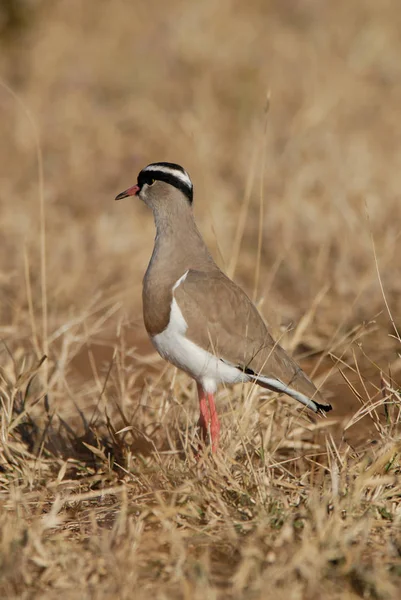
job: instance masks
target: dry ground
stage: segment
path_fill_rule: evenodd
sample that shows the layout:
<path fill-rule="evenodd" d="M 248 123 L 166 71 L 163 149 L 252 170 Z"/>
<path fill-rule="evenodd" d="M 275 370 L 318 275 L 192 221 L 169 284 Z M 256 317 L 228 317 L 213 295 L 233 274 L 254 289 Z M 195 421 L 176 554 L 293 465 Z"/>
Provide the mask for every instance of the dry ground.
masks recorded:
<path fill-rule="evenodd" d="M 398 599 L 401 585 L 400 387 L 401 267 L 401 13 L 397 0 L 314 0 L 184 1 L 8 0 L 0 5 L 0 179 L 1 183 L 0 324 L 0 598 L 303 599 Z M 155 357 L 143 330 L 140 301 L 141 280 L 153 243 L 152 215 L 134 201 L 113 203 L 115 194 L 133 184 L 140 168 L 156 159 L 183 163 L 195 183 L 195 210 L 199 225 L 219 264 L 248 290 L 276 334 L 332 400 L 334 410 L 330 419 L 315 419 L 285 398 L 277 398 L 253 387 L 220 390 L 218 401 L 223 427 L 222 453 L 195 461 L 197 411 L 194 384 Z"/>

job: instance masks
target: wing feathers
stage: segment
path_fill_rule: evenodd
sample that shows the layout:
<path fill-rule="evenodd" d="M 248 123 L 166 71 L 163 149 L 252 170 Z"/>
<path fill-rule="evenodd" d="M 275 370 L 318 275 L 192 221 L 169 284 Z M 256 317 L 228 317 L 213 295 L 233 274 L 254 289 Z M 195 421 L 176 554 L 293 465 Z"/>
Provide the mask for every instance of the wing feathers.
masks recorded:
<path fill-rule="evenodd" d="M 254 305 L 242 289 L 229 279 L 220 271 L 206 272 L 190 270 L 174 291 L 174 296 L 188 325 L 187 336 L 198 345 L 224 361 L 233 365 L 250 376 L 254 381 L 262 386 L 287 394 L 313 410 L 330 410 L 330 405 L 325 403 L 315 386 L 296 363 L 270 335 L 263 320 Z"/>

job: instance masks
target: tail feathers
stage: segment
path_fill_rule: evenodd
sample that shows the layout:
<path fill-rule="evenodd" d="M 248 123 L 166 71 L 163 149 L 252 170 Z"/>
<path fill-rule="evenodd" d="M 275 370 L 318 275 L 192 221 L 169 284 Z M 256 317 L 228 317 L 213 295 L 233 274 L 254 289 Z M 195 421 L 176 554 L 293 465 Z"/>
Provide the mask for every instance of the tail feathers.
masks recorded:
<path fill-rule="evenodd" d="M 328 403 L 322 404 L 313 399 L 290 387 L 279 380 L 255 374 L 254 376 L 250 375 L 250 378 L 261 386 L 276 392 L 284 393 L 298 401 L 316 413 L 321 412 L 325 413 L 331 410 L 332 406 Z"/>

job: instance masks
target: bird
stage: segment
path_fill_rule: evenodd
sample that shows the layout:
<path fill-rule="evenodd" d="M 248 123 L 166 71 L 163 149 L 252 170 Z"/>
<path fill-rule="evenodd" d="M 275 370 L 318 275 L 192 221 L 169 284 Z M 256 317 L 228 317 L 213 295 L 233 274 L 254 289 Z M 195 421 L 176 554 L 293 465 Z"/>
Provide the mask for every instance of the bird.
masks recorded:
<path fill-rule="evenodd" d="M 187 171 L 179 164 L 167 162 L 154 162 L 139 171 L 136 184 L 117 195 L 116 200 L 136 196 L 153 211 L 156 233 L 152 255 L 144 276 L 142 294 L 144 323 L 151 342 L 161 357 L 188 374 L 196 381 L 200 408 L 199 426 L 202 443 L 210 441 L 213 454 L 218 451 L 220 437 L 220 424 L 215 401 L 215 395 L 219 384 L 229 384 L 253 382 L 272 391 L 288 395 L 316 413 L 325 413 L 332 408 L 301 368 L 273 338 L 260 314 L 248 295 L 217 266 L 203 239 L 194 219 L 193 206 L 193 184 Z"/>

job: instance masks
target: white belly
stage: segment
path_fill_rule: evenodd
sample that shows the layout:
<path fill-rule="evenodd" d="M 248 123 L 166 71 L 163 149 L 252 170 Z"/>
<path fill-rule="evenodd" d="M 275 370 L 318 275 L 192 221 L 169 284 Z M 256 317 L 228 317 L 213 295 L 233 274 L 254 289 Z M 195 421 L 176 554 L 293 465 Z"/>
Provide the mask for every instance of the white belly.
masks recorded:
<path fill-rule="evenodd" d="M 215 392 L 219 383 L 231 384 L 243 381 L 249 381 L 249 377 L 239 369 L 224 362 L 185 337 L 188 326 L 176 301 L 173 296 L 169 324 L 164 331 L 151 338 L 152 343 L 162 357 L 190 375 L 202 385 L 206 392 L 211 393 Z"/>

